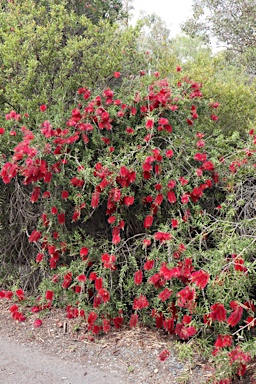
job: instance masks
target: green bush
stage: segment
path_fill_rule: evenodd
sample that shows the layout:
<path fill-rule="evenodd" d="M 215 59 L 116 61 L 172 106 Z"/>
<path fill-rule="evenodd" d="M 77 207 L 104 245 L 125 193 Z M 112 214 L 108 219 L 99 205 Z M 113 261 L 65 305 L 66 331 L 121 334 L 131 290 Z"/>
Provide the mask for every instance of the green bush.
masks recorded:
<path fill-rule="evenodd" d="M 255 206 L 250 202 L 255 192 L 255 133 L 253 128 L 244 140 L 238 138 L 230 153 L 229 139 L 209 136 L 198 130 L 207 115 L 211 125 L 217 122 L 218 103 L 204 99 L 202 85 L 189 79 L 178 68 L 171 81 L 165 79 L 142 77 L 131 94 L 122 99 L 108 87 L 95 97 L 91 96 L 89 89 L 83 86 L 77 91 L 78 103 L 64 125 L 46 119 L 51 115 L 51 106 L 41 105 L 42 121 L 39 130 L 30 130 L 18 122 L 15 132 L 23 138 L 16 147 L 9 149 L 14 152 L 3 165 L 1 175 L 5 185 L 18 181 L 31 188 L 30 201 L 41 212 L 38 226 L 29 228 L 28 241 L 36 250 L 33 265 L 43 277 L 39 289 L 42 297 L 33 309 L 38 311 L 53 305 L 65 305 L 68 318 L 77 317 L 86 322 L 88 330 L 95 334 L 109 331 L 112 327 L 119 328 L 127 321 L 133 327 L 139 321 L 177 335 L 184 341 L 198 335 L 208 347 L 214 345 L 212 352 L 217 363 L 224 355 L 230 364 L 221 365 L 220 379 L 225 379 L 233 373 L 243 376 L 248 362 L 256 353 L 252 340 L 255 323 Z M 25 317 L 16 306 L 12 317 L 21 321 Z M 15 297 L 23 301 L 23 290 L 17 290 Z M 19 120 L 13 111 L 8 122 Z M 6 291 L 2 291 L 3 298 L 11 295 Z M 1 137 L 10 137 L 7 129 Z M 117 79 L 123 74 L 115 73 Z"/>

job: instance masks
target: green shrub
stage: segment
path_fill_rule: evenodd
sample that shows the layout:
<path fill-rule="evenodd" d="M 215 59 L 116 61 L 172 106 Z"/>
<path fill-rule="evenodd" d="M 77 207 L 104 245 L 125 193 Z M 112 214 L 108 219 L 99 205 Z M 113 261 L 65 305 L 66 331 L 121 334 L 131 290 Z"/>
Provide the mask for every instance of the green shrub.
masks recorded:
<path fill-rule="evenodd" d="M 64 125 L 50 120 L 51 106 L 41 105 L 42 123 L 39 130 L 30 130 L 18 122 L 15 132 L 23 137 L 2 167 L 1 176 L 5 184 L 19 181 L 31 188 L 30 201 L 41 212 L 38 226 L 29 228 L 28 242 L 36 247 L 34 266 L 44 276 L 39 287 L 42 297 L 36 305 L 36 311 L 54 305 L 66 306 L 68 318 L 77 317 L 86 322 L 88 330 L 95 334 L 109 331 L 111 327 L 120 328 L 124 322 L 129 322 L 132 328 L 139 321 L 177 335 L 183 340 L 198 336 L 208 345 L 215 344 L 212 352 L 217 363 L 225 355 L 229 362 L 219 374 L 221 380 L 229 377 L 234 372 L 243 377 L 247 362 L 256 352 L 252 341 L 255 322 L 255 206 L 250 202 L 255 192 L 255 149 L 256 137 L 253 128 L 244 140 L 240 139 L 230 147 L 229 140 L 198 131 L 202 119 L 209 118 L 209 125 L 217 122 L 218 103 L 204 99 L 201 85 L 189 79 L 178 68 L 171 82 L 165 79 L 142 77 L 132 92 L 122 100 L 109 88 L 104 89 L 100 95 L 92 97 L 88 88 L 82 87 L 77 91 L 78 103 Z M 20 321 L 25 318 L 16 306 L 12 316 Z M 18 120 L 17 115 L 12 111 L 9 122 Z M 23 292 L 19 289 L 16 295 L 22 302 Z M 1 137 L 10 137 L 7 129 Z M 2 291 L 1 295 L 6 297 L 10 294 Z M 123 74 L 115 73 L 117 79 Z"/>

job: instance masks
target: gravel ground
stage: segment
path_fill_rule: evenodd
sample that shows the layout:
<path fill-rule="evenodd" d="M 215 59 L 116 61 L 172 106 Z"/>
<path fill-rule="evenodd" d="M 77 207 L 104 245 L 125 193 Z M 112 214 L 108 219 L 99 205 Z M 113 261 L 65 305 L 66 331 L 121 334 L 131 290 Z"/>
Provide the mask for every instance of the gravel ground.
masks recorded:
<path fill-rule="evenodd" d="M 44 316 L 41 328 L 34 328 L 33 323 L 39 314 L 34 314 L 22 323 L 17 323 L 12 319 L 8 310 L 9 303 L 0 302 L 0 383 L 7 384 L 43 384 L 47 383 L 56 384 L 62 383 L 77 384 L 83 383 L 98 384 L 110 383 L 115 384 L 131 383 L 138 384 L 186 384 L 205 384 L 212 375 L 212 371 L 209 365 L 202 361 L 199 357 L 193 361 L 193 365 L 179 360 L 174 340 L 162 332 L 152 331 L 143 327 L 136 327 L 135 329 L 125 328 L 119 331 L 113 331 L 92 341 L 86 330 L 85 326 L 76 319 L 66 320 L 65 311 L 53 309 Z M 170 357 L 162 363 L 158 358 L 158 354 L 164 349 L 168 349 L 171 353 Z"/>

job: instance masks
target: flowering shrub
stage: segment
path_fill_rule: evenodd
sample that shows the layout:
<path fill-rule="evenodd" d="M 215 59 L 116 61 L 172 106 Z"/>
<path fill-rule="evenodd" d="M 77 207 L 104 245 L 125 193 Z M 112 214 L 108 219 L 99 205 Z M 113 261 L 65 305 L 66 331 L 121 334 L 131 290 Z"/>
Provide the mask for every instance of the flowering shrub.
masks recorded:
<path fill-rule="evenodd" d="M 215 139 L 197 130 L 201 115 L 213 125 L 217 123 L 219 103 L 204 101 L 202 85 L 187 78 L 178 66 L 175 82 L 171 83 L 166 79 L 142 77 L 134 94 L 123 101 L 109 87 L 94 98 L 87 87 L 80 87 L 77 92 L 78 102 L 65 124 L 60 126 L 51 121 L 50 108 L 41 104 L 42 121 L 40 126 L 30 130 L 23 123 L 23 117 L 12 110 L 5 118 L 15 122 L 15 129 L 1 131 L 2 141 L 6 135 L 18 135 L 21 139 L 3 165 L 0 173 L 4 184 L 16 182 L 31 189 L 30 204 L 37 206 L 40 213 L 39 224 L 28 232 L 28 242 L 35 245 L 34 266 L 46 274 L 39 287 L 41 297 L 31 311 L 38 312 L 53 305 L 65 305 L 68 319 L 77 317 L 87 323 L 88 331 L 97 334 L 120 328 L 127 322 L 134 328 L 139 321 L 163 330 L 184 340 L 199 336 L 211 342 L 213 346 L 212 354 L 217 360 L 226 354 L 230 364 L 229 376 L 234 368 L 239 376 L 244 375 L 250 354 L 236 345 L 241 335 L 249 344 L 255 325 L 255 255 L 255 207 L 249 203 L 255 187 L 255 156 L 256 133 L 251 129 L 246 143 L 239 142 L 234 153 L 223 153 L 215 145 Z M 15 297 L 20 304 L 25 300 L 25 293 L 20 289 L 13 295 L 8 291 L 1 291 L 1 298 Z M 17 304 L 10 308 L 13 318 L 22 321 L 26 319 Z M 165 361 L 169 351 L 163 351 L 159 358 Z M 35 327 L 42 324 L 37 320 Z"/>

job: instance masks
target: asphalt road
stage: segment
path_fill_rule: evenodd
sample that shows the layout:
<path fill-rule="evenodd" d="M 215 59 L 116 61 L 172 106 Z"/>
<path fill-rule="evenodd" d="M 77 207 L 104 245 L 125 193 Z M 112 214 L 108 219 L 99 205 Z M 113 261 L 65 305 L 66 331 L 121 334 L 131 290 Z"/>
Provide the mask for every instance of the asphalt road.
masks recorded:
<path fill-rule="evenodd" d="M 60 357 L 49 354 L 37 349 L 33 346 L 20 344 L 19 343 L 1 336 L 0 339 L 0 383 L 3 384 L 126 384 L 123 378 L 114 373 L 104 371 L 86 364 L 79 364 L 62 360 Z"/>

